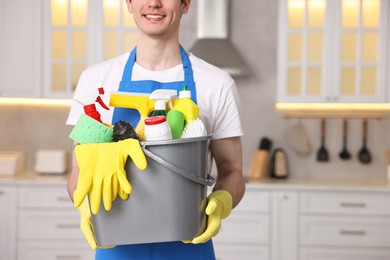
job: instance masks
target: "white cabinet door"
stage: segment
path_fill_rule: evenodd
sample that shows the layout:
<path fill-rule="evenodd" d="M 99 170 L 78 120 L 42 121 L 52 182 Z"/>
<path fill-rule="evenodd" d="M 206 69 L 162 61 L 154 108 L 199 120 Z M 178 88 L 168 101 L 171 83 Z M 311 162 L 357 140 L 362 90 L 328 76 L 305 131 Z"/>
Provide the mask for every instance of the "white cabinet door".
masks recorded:
<path fill-rule="evenodd" d="M 7 187 L 0 185 L 0 253 L 0 260 L 11 260 L 15 259 L 16 255 L 16 204 L 17 206 L 16 197 L 16 192 L 15 188 L 11 187 Z"/>
<path fill-rule="evenodd" d="M 297 248 L 298 244 L 297 239 L 298 203 L 298 196 L 297 192 L 272 192 L 272 241 L 271 245 L 272 249 L 272 260 L 297 260 Z"/>
<path fill-rule="evenodd" d="M 358 248 L 348 249 L 338 248 L 332 247 L 331 249 L 327 248 L 302 248 L 300 252 L 300 260 L 386 260 L 390 259 L 390 249 L 366 249 Z"/>
<path fill-rule="evenodd" d="M 136 26 L 131 16 L 126 7 L 126 1 L 116 0 L 103 1 L 87 0 L 78 0 L 76 6 L 69 0 L 56 1 L 50 0 L 44 0 L 44 6 L 45 18 L 43 22 L 44 26 L 44 65 L 43 96 L 53 98 L 72 98 L 80 75 L 88 66 L 114 57 L 131 50 L 135 46 L 136 40 Z"/>
<path fill-rule="evenodd" d="M 388 76 L 388 31 L 388 0 L 370 1 L 329 0 L 321 1 L 299 1 L 279 0 L 279 13 L 278 82 L 278 102 L 346 102 L 350 103 L 361 102 L 367 103 L 386 102 L 386 91 Z"/>
<path fill-rule="evenodd" d="M 216 260 L 238 260 L 242 259 L 249 260 L 269 260 L 269 248 L 266 246 L 262 246 L 255 244 L 243 244 L 235 243 L 229 244 L 216 242 L 214 245 Z"/>
<path fill-rule="evenodd" d="M 39 97 L 40 93 L 41 77 L 41 48 L 40 44 L 41 30 L 41 0 L 31 0 L 21 1 L 3 0 L 0 3 L 0 33 L 1 37 L 0 46 L 0 97 Z"/>
<path fill-rule="evenodd" d="M 351 246 L 382 247 L 390 247 L 390 217 L 364 217 L 342 216 L 328 216 L 324 215 L 318 216 L 308 216 L 302 216 L 300 220 L 300 244 L 305 245 L 342 246 Z"/>
<path fill-rule="evenodd" d="M 19 243 L 18 260 L 77 260 L 89 260 L 94 259 L 95 251 L 91 249 L 85 241 L 81 242 L 54 242 L 50 241 L 40 242 L 28 242 L 24 241 Z"/>

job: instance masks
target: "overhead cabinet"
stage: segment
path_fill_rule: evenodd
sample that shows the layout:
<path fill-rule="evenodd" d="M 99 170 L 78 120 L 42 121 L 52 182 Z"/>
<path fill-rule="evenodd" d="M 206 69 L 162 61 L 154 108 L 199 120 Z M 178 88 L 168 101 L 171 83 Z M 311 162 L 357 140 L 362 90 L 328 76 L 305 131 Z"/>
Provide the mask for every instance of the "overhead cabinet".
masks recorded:
<path fill-rule="evenodd" d="M 80 75 L 83 70 L 90 65 L 112 58 L 133 48 L 135 45 L 136 26 L 130 13 L 128 12 L 126 2 L 119 0 L 105 0 L 101 1 L 85 0 L 45 0 L 44 10 L 46 19 L 44 23 L 44 97 L 67 98 L 71 98 L 76 87 Z"/>
<path fill-rule="evenodd" d="M 5 0 L 0 0 L 0 33 L 1 37 L 0 46 L 0 97 L 40 97 L 41 73 L 41 64 L 42 60 L 41 55 L 41 28 L 42 6 L 40 1 L 32 0 L 21 1 Z"/>
<path fill-rule="evenodd" d="M 279 0 L 278 77 L 278 102 L 325 102 L 370 103 L 387 102 L 387 85 L 389 81 L 388 71 L 389 67 L 388 49 L 389 43 L 388 27 L 389 19 L 389 3 L 385 0 Z"/>
<path fill-rule="evenodd" d="M 119 0 L 105 0 L 101 1 L 85 0 L 31 0 L 21 1 L 1 0 L 0 5 L 0 34 L 2 38 L 0 42 L 0 97 L 28 97 L 71 98 L 81 73 L 88 66 L 113 57 L 130 50 L 135 46 L 136 27 L 131 14 L 127 10 L 126 2 Z"/>

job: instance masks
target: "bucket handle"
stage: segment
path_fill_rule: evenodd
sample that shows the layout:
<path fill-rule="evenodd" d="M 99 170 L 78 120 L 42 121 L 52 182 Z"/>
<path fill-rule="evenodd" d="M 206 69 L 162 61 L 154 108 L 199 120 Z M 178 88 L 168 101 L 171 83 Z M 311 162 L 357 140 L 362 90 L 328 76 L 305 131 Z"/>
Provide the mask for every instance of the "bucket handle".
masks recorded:
<path fill-rule="evenodd" d="M 145 154 L 146 155 L 155 161 L 159 163 L 181 176 L 197 183 L 206 186 L 211 186 L 215 183 L 215 179 L 212 176 L 208 174 L 206 178 L 204 178 L 198 177 L 192 174 L 191 174 L 185 170 L 174 165 L 167 161 L 150 151 L 144 146 L 142 146 L 142 148 Z"/>

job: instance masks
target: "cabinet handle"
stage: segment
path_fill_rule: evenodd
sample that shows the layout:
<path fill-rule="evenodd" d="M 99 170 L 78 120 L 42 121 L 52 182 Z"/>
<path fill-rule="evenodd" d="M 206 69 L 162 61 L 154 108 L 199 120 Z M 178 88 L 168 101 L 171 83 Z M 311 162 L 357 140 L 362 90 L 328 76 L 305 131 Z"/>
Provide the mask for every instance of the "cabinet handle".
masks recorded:
<path fill-rule="evenodd" d="M 57 228 L 60 229 L 78 229 L 80 227 L 79 224 L 57 224 Z"/>
<path fill-rule="evenodd" d="M 344 202 L 340 203 L 341 207 L 354 208 L 363 208 L 367 205 L 364 203 L 353 203 Z"/>
<path fill-rule="evenodd" d="M 70 198 L 68 197 L 57 197 L 57 201 L 62 202 L 69 202 L 70 200 Z"/>
<path fill-rule="evenodd" d="M 80 255 L 56 255 L 56 259 L 61 260 L 77 259 L 80 259 Z"/>
<path fill-rule="evenodd" d="M 365 231 L 361 230 L 340 230 L 340 234 L 343 235 L 350 235 L 359 236 L 363 236 L 367 233 Z"/>

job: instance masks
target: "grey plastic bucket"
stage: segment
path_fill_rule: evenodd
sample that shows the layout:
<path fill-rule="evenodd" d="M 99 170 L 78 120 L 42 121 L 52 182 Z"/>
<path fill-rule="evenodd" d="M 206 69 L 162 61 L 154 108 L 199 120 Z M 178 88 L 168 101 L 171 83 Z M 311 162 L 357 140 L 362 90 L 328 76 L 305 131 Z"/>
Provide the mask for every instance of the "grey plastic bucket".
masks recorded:
<path fill-rule="evenodd" d="M 147 168 L 141 171 L 132 163 L 131 159 L 127 160 L 126 169 L 128 178 L 133 188 L 132 192 L 127 200 L 123 200 L 118 197 L 113 203 L 111 211 L 106 212 L 102 205 L 98 215 L 91 215 L 96 238 L 99 245 L 118 245 L 178 241 L 192 238 L 203 231 L 202 218 L 205 218 L 204 211 L 207 187 L 213 185 L 215 181 L 207 172 L 207 161 L 208 143 L 211 136 L 198 137 L 165 141 L 141 142 L 148 164 Z"/>

